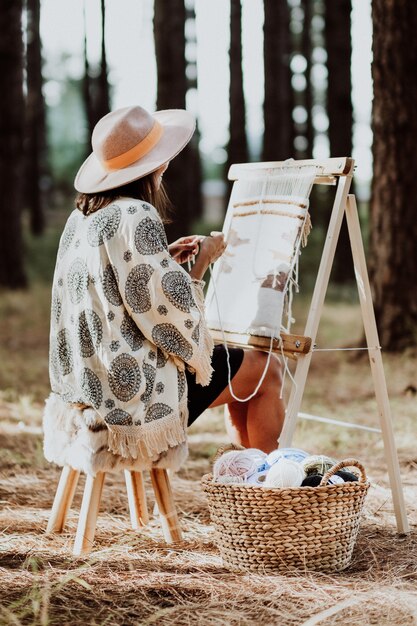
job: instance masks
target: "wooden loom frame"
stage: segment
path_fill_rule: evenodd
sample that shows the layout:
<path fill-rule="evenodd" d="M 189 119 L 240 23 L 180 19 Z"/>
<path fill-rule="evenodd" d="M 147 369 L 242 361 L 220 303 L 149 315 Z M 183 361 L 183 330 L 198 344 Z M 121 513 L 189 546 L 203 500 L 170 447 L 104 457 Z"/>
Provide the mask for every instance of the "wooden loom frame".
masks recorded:
<path fill-rule="evenodd" d="M 398 458 L 394 437 L 389 399 L 383 365 L 381 351 L 375 317 L 363 243 L 355 196 L 349 193 L 354 167 L 353 159 L 345 157 L 322 160 L 309 160 L 290 162 L 271 162 L 251 164 L 236 164 L 229 169 L 229 179 L 236 180 L 241 174 L 254 169 L 292 165 L 316 165 L 322 167 L 322 174 L 315 179 L 314 184 L 336 184 L 337 188 L 315 285 L 306 322 L 304 334 L 309 349 L 298 352 L 293 384 L 286 412 L 285 422 L 279 440 L 279 445 L 283 447 L 291 446 L 300 410 L 312 355 L 320 320 L 344 213 L 346 217 L 363 322 L 379 416 L 385 456 L 398 532 L 405 535 L 410 531 L 406 511 Z M 248 341 L 239 344 L 248 347 Z M 240 341 L 231 341 L 238 346 Z M 283 340 L 287 340 L 292 336 L 285 336 Z M 337 421 L 343 426 L 345 422 Z M 361 429 L 360 425 L 354 427 Z"/>

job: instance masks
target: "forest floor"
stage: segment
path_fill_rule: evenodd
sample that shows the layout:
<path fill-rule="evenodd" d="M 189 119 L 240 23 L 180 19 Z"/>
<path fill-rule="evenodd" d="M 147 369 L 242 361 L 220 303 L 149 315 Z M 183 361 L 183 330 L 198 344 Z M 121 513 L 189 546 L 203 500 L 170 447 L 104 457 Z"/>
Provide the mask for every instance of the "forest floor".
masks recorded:
<path fill-rule="evenodd" d="M 379 435 L 307 421 L 300 422 L 293 445 L 339 458 L 355 456 L 365 464 L 371 485 L 352 562 L 345 571 L 333 575 L 307 572 L 272 575 L 231 573 L 222 565 L 200 480 L 210 469 L 211 456 L 226 439 L 221 411 L 207 411 L 189 431 L 190 456 L 184 468 L 171 480 L 184 534 L 183 544 L 170 546 L 165 545 L 157 518 L 141 531 L 131 530 L 122 475 L 106 478 L 94 549 L 88 558 L 73 558 L 71 553 L 82 489 L 80 485 L 63 535 L 44 534 L 60 471 L 43 459 L 41 425 L 42 403 L 48 392 L 47 356 L 50 288 L 39 285 L 25 293 L 1 293 L 0 304 L 0 624 L 181 625 L 221 626 L 226 625 L 366 625 L 417 624 L 417 482 L 416 421 L 417 353 L 384 356 L 411 533 L 404 538 L 397 535 Z M 346 352 L 317 352 L 313 359 L 302 409 L 312 414 L 377 426 L 377 414 L 367 356 Z M 361 335 L 358 306 L 354 301 L 330 302 L 326 307 L 318 343 L 319 347 L 358 345 Z M 147 478 L 150 512 L 153 506 L 153 495 Z"/>

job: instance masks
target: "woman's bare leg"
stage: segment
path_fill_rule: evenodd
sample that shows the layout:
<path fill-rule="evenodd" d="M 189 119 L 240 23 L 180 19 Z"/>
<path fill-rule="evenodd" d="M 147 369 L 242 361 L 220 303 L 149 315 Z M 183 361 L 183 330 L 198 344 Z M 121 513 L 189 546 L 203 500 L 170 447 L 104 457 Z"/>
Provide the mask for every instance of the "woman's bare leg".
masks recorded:
<path fill-rule="evenodd" d="M 227 387 L 213 403 L 211 407 L 228 404 L 232 423 L 238 431 L 242 445 L 259 448 L 268 453 L 278 447 L 278 438 L 281 432 L 285 415 L 285 407 L 280 395 L 282 379 L 280 362 L 276 356 L 272 355 L 266 376 L 258 392 L 252 399 L 242 403 L 235 400 Z M 245 351 L 243 362 L 233 379 L 232 384 L 234 394 L 239 397 L 246 397 L 253 392 L 262 374 L 268 357 L 266 353 L 255 351 Z"/>

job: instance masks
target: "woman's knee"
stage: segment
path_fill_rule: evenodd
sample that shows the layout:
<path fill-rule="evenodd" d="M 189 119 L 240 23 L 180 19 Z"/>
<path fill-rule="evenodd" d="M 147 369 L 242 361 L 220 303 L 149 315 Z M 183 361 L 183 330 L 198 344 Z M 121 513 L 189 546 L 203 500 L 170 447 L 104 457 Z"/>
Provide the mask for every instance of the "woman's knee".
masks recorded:
<path fill-rule="evenodd" d="M 264 372 L 268 362 L 268 353 L 259 351 L 253 351 L 247 354 L 250 356 L 248 365 L 254 379 L 259 380 Z M 268 385 L 280 385 L 282 378 L 282 367 L 279 358 L 272 353 L 269 360 L 268 368 L 265 375 L 263 386 Z"/>

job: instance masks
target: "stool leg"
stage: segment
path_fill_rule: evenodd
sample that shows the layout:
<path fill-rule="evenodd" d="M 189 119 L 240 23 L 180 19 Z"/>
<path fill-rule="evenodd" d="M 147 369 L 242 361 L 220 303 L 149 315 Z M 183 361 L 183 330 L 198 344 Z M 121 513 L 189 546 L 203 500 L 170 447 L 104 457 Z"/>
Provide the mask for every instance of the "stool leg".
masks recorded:
<path fill-rule="evenodd" d="M 104 472 L 100 472 L 95 477 L 87 475 L 77 530 L 73 551 L 74 556 L 78 556 L 89 553 L 93 544 L 97 519 L 100 503 L 105 474 Z"/>
<path fill-rule="evenodd" d="M 127 491 L 129 506 L 131 523 L 133 530 L 147 525 L 149 521 L 149 517 L 146 498 L 146 494 L 144 484 L 143 475 L 141 471 L 136 471 L 124 470 Z"/>
<path fill-rule="evenodd" d="M 68 466 L 65 466 L 62 471 L 53 504 L 46 531 L 48 533 L 59 533 L 63 531 L 69 510 L 71 506 L 79 478 L 80 472 Z"/>
<path fill-rule="evenodd" d="M 151 469 L 150 473 L 153 488 L 160 516 L 164 537 L 167 543 L 177 542 L 182 540 L 182 536 L 168 475 L 166 469 Z"/>

